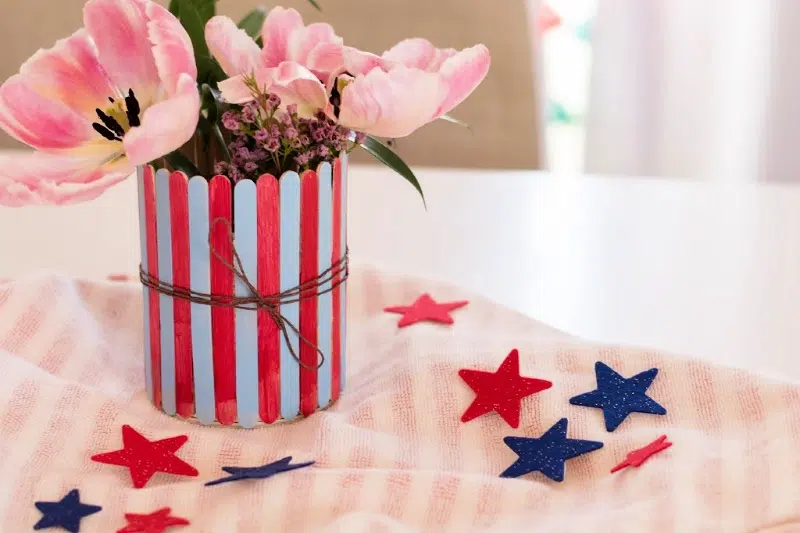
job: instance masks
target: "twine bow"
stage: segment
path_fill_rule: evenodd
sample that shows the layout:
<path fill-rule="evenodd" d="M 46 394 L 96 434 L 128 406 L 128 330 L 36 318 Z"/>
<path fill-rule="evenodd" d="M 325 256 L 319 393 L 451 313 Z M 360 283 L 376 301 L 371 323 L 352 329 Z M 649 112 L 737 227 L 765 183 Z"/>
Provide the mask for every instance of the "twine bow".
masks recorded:
<path fill-rule="evenodd" d="M 338 260 L 317 276 L 306 281 L 293 288 L 273 295 L 265 296 L 261 294 L 245 273 L 242 261 L 235 246 L 235 240 L 231 222 L 226 218 L 219 217 L 213 220 L 210 226 L 208 241 L 211 254 L 235 275 L 248 290 L 251 295 L 242 297 L 238 296 L 204 293 L 166 283 L 144 271 L 140 264 L 140 280 L 145 286 L 163 294 L 205 305 L 251 310 L 265 310 L 281 332 L 292 357 L 303 369 L 312 370 L 320 368 L 325 363 L 325 355 L 317 346 L 302 335 L 297 327 L 280 312 L 280 306 L 299 302 L 305 298 L 322 295 L 332 291 L 346 280 L 349 274 L 348 265 L 348 251 Z M 311 366 L 301 361 L 290 341 L 289 330 L 293 332 L 300 341 L 313 348 L 320 356 L 319 365 Z M 213 245 L 214 228 L 220 223 L 225 224 L 234 262 L 227 261 Z"/>

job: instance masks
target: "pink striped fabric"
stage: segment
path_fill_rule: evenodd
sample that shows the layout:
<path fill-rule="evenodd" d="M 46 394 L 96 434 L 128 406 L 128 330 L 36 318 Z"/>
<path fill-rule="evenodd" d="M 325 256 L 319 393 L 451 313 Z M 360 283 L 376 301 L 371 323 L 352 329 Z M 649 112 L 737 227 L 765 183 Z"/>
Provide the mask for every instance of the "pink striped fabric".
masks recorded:
<path fill-rule="evenodd" d="M 387 275 L 371 270 L 355 270 L 347 287 L 350 323 L 346 389 L 335 407 L 304 420 L 251 430 L 198 426 L 160 414 L 149 403 L 144 392 L 141 288 L 135 283 L 78 281 L 54 275 L 39 275 L 0 284 L 0 362 L 4 384 L 0 389 L 0 532 L 29 532 L 40 516 L 32 502 L 57 500 L 76 487 L 84 501 L 105 509 L 83 520 L 81 532 L 113 532 L 125 526 L 124 513 L 146 513 L 167 506 L 193 524 L 179 531 L 218 533 L 303 532 L 575 532 L 800 532 L 800 387 L 741 372 L 648 351 L 593 345 L 562 334 L 514 312 L 452 287 Z M 456 374 L 462 366 L 494 370 L 513 347 L 520 350 L 522 373 L 553 381 L 553 388 L 524 400 L 520 428 L 513 430 L 494 414 L 463 424 L 458 419 L 474 395 Z M 662 369 L 649 393 L 669 410 L 667 417 L 633 415 L 615 433 L 605 433 L 600 411 L 568 405 L 568 397 L 594 388 L 593 364 L 600 359 L 627 375 L 655 366 Z M 569 417 L 569 436 L 606 442 L 603 449 L 568 462 L 565 482 L 558 484 L 534 474 L 514 480 L 497 477 L 517 457 L 501 441 L 506 435 L 537 436 L 563 416 Z M 153 440 L 186 433 L 191 439 L 177 454 L 200 470 L 198 479 L 157 474 L 145 489 L 133 490 L 126 470 L 89 461 L 91 455 L 121 447 L 120 425 L 130 424 Z M 381 312 L 383 306 L 410 302 L 423 291 L 440 300 L 470 298 L 471 304 L 455 313 L 453 327 L 420 324 L 397 330 L 397 316 Z M 268 479 L 205 487 L 202 483 L 220 476 L 222 465 L 260 465 L 287 455 L 317 462 L 316 466 Z M 628 452 L 666 433 L 674 445 L 642 466 L 612 475 L 608 472 Z"/>

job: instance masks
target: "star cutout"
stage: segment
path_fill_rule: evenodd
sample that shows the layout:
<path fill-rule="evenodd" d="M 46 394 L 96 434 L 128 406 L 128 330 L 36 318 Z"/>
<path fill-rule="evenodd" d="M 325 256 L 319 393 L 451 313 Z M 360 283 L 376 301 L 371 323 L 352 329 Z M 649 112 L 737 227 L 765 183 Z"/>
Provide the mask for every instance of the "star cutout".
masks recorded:
<path fill-rule="evenodd" d="M 188 520 L 182 518 L 170 516 L 171 512 L 170 508 L 166 507 L 149 514 L 138 514 L 126 513 L 125 517 L 129 524 L 116 532 L 119 533 L 161 533 L 168 528 L 174 526 L 183 526 L 191 524 Z"/>
<path fill-rule="evenodd" d="M 462 416 L 461 421 L 466 422 L 494 410 L 513 428 L 518 428 L 519 422 L 522 398 L 547 389 L 553 385 L 550 381 L 519 376 L 519 354 L 517 349 L 512 349 L 495 373 L 469 369 L 462 369 L 457 373 L 473 390 L 477 395 Z"/>
<path fill-rule="evenodd" d="M 666 415 L 666 409 L 645 394 L 658 373 L 658 368 L 653 368 L 638 374 L 630 378 L 624 378 L 604 363 L 597 361 L 595 366 L 597 389 L 574 397 L 569 400 L 570 404 L 582 406 L 601 408 L 603 412 L 607 431 L 612 432 L 633 412 L 661 415 Z"/>
<path fill-rule="evenodd" d="M 423 321 L 435 322 L 445 324 L 452 324 L 453 322 L 450 312 L 468 304 L 468 301 L 459 301 L 436 303 L 429 294 L 422 294 L 409 306 L 397 306 L 384 308 L 385 312 L 403 314 L 397 325 L 401 328 Z"/>
<path fill-rule="evenodd" d="M 73 489 L 58 502 L 35 502 L 35 506 L 43 515 L 41 519 L 34 525 L 33 529 L 36 530 L 55 527 L 59 527 L 71 533 L 78 533 L 80 530 L 80 522 L 85 517 L 98 512 L 102 509 L 100 506 L 84 504 L 80 502 L 79 490 Z"/>
<path fill-rule="evenodd" d="M 221 469 L 230 476 L 208 482 L 204 485 L 209 486 L 223 483 L 247 479 L 259 479 L 268 478 L 276 474 L 306 467 L 314 464 L 314 461 L 294 464 L 289 464 L 293 458 L 289 456 L 274 462 L 256 467 L 224 467 Z"/>
<path fill-rule="evenodd" d="M 504 441 L 520 458 L 502 473 L 499 477 L 518 477 L 531 472 L 538 471 L 553 480 L 559 482 L 563 481 L 565 470 L 565 461 L 603 447 L 603 442 L 567 438 L 567 428 L 568 422 L 566 418 L 562 418 L 539 438 L 530 438 L 507 436 Z"/>
<path fill-rule="evenodd" d="M 646 461 L 650 457 L 672 446 L 672 443 L 666 440 L 668 436 L 662 435 L 661 437 L 641 448 L 632 451 L 628 453 L 624 461 L 614 467 L 611 471 L 612 474 L 629 466 L 638 467 Z"/>
<path fill-rule="evenodd" d="M 92 460 L 97 462 L 128 467 L 134 488 L 143 488 L 156 472 L 162 472 L 187 476 L 197 476 L 198 472 L 194 467 L 177 457 L 175 453 L 189 438 L 184 435 L 153 441 L 147 439 L 130 426 L 124 425 L 122 429 L 123 449 L 92 456 Z"/>

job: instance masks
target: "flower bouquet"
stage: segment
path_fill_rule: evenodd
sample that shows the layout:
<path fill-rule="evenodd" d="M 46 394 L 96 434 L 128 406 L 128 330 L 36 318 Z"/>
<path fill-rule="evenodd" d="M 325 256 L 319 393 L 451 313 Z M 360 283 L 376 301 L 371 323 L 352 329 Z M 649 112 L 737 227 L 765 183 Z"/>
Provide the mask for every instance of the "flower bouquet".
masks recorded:
<path fill-rule="evenodd" d="M 36 150 L 4 157 L 0 165 L 0 203 L 5 205 L 58 204 L 90 200 L 137 171 L 142 261 L 139 274 L 144 288 L 145 383 L 149 399 L 165 413 L 208 423 L 249 427 L 308 415 L 335 402 L 344 386 L 347 258 L 346 217 L 347 153 L 360 147 L 397 172 L 423 194 L 413 171 L 381 140 L 407 136 L 426 123 L 443 118 L 475 89 L 489 71 L 490 55 L 482 44 L 465 50 L 437 49 L 425 39 L 407 39 L 379 56 L 347 46 L 328 23 L 306 24 L 293 9 L 254 10 L 238 23 L 215 13 L 215 0 L 172 0 L 168 9 L 148 0 L 89 0 L 84 9 L 84 27 L 49 49 L 36 52 L 0 89 L 0 128 Z"/>

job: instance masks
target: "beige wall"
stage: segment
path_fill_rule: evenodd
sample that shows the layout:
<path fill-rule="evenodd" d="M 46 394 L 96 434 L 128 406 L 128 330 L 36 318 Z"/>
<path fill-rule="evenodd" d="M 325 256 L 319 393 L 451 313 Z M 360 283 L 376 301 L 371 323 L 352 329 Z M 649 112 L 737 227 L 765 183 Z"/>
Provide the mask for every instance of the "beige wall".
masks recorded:
<path fill-rule="evenodd" d="M 534 91 L 533 63 L 524 0 L 319 0 L 324 13 L 317 13 L 303 0 L 290 0 L 282 4 L 301 9 L 307 21 L 326 21 L 332 23 L 349 44 L 379 53 L 403 38 L 413 36 L 426 37 L 441 47 L 451 46 L 461 48 L 483 41 L 492 52 L 493 64 L 486 82 L 452 114 L 471 125 L 471 131 L 441 121 L 425 127 L 410 137 L 397 141 L 397 149 L 410 164 L 444 166 L 516 168 L 536 168 L 540 166 L 538 127 L 539 120 Z M 81 26 L 83 0 L 2 0 L 4 17 L 0 19 L 0 79 L 5 79 L 17 71 L 20 64 L 38 48 L 51 46 L 56 39 L 66 36 Z M 258 3 L 254 0 L 221 0 L 217 11 L 237 19 Z M 0 131 L 0 147 L 20 146 Z"/>

